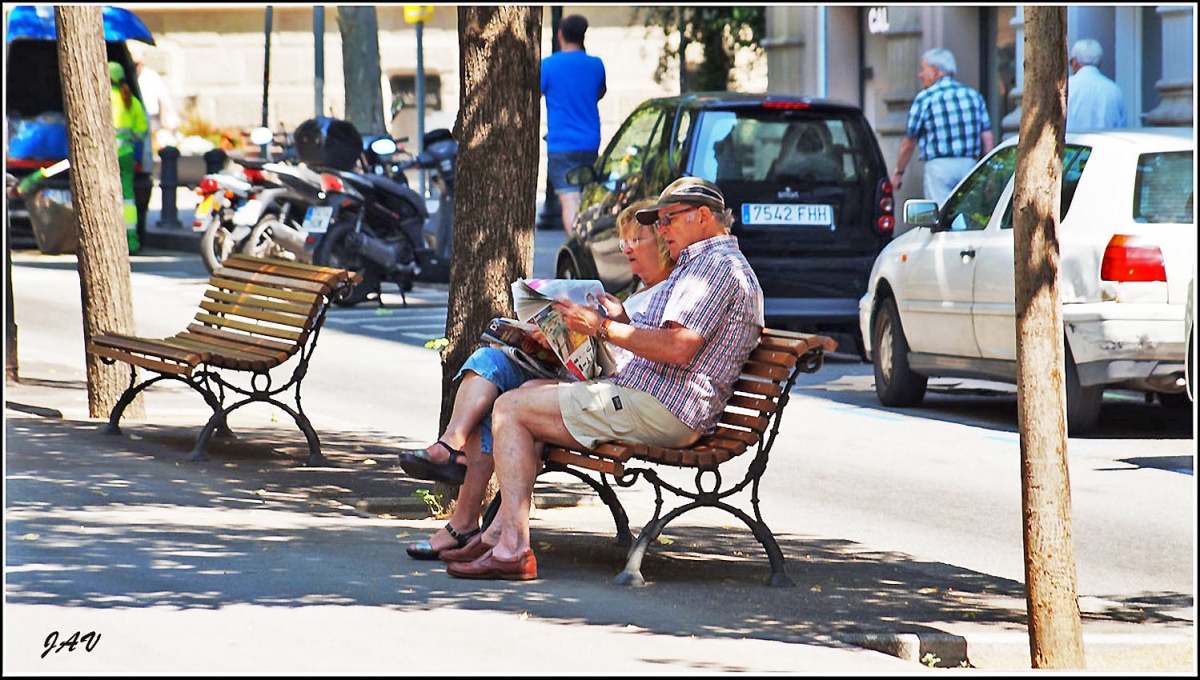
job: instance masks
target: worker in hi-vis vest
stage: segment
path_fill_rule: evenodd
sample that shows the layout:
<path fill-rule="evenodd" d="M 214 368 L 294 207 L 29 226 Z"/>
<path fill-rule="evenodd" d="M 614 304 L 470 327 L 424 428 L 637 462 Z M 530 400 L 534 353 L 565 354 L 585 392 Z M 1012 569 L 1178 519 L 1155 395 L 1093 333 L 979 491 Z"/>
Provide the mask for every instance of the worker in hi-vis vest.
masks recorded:
<path fill-rule="evenodd" d="M 137 231 L 137 212 L 134 190 L 134 175 L 141 148 L 148 133 L 148 123 L 143 104 L 133 95 L 122 65 L 116 62 L 108 62 L 108 70 L 110 75 L 112 112 L 116 133 L 117 149 L 121 180 L 124 220 L 130 254 L 136 254 L 141 246 Z"/>

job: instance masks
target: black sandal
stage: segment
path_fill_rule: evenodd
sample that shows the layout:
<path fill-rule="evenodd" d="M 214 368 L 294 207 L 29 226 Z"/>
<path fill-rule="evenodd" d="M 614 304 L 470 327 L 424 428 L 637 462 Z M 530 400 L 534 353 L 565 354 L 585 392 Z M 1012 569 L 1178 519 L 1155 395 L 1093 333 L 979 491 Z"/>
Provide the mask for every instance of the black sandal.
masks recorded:
<path fill-rule="evenodd" d="M 456 462 L 459 458 L 463 461 L 467 459 L 464 453 L 451 447 L 440 440 L 436 443 L 444 447 L 450 454 L 450 459 L 444 463 L 435 463 L 428 457 L 428 448 L 416 450 L 401 450 L 399 456 L 400 464 L 406 473 L 416 478 L 431 481 L 437 481 L 455 484 L 462 484 L 467 470 L 466 462 Z"/>
<path fill-rule="evenodd" d="M 482 527 L 466 532 L 460 532 L 454 529 L 449 522 L 444 528 L 458 544 L 452 548 L 446 548 L 442 550 L 433 550 L 429 540 L 422 541 L 410 544 L 406 549 L 407 554 L 411 557 L 418 560 L 434 560 L 439 558 L 441 551 L 464 547 L 472 538 L 481 533 Z"/>

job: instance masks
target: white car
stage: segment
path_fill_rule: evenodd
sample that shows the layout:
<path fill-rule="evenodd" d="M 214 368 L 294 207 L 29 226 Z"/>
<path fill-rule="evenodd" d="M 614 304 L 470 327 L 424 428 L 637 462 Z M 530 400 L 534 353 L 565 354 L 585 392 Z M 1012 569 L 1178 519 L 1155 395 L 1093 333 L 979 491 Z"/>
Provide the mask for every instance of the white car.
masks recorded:
<path fill-rule="evenodd" d="M 1082 434 L 1096 424 L 1105 387 L 1158 393 L 1161 403 L 1174 405 L 1184 400 L 1186 339 L 1184 324 L 1188 283 L 1196 264 L 1196 232 L 1193 213 L 1194 136 L 1192 127 L 1068 133 L 1065 138 L 1060 225 L 1057 232 L 1060 251 L 1058 282 L 1065 336 L 1067 413 L 1070 434 Z M 934 201 L 908 200 L 904 207 L 904 219 L 912 228 L 893 240 L 877 257 L 858 310 L 866 352 L 873 358 L 877 397 L 887 406 L 915 406 L 923 399 L 929 377 L 965 377 L 1016 383 L 1016 340 L 1012 211 L 1016 149 L 1016 137 L 1003 141 L 962 180 L 940 210 Z"/>

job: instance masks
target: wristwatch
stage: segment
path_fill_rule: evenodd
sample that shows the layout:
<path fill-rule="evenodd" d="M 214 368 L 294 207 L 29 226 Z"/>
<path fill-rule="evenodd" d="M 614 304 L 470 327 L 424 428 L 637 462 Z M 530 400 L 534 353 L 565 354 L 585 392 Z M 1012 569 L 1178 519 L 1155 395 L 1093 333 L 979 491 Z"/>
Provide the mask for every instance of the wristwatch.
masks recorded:
<path fill-rule="evenodd" d="M 604 341 L 609 341 L 609 332 L 608 327 L 613 321 L 609 318 L 605 318 L 601 324 L 597 329 L 596 333 L 596 337 Z"/>

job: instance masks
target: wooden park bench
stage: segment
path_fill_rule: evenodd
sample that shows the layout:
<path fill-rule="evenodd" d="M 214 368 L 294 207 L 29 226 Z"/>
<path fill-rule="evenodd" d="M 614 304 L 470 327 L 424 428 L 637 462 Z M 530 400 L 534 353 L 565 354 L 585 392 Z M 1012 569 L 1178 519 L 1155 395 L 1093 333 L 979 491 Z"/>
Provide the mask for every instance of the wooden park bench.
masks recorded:
<path fill-rule="evenodd" d="M 614 516 L 618 545 L 629 546 L 632 539 L 627 515 L 608 478 L 621 487 L 630 487 L 642 477 L 655 489 L 655 512 L 627 553 L 626 567 L 612 582 L 619 585 L 645 585 L 640 566 L 647 548 L 658 538 L 667 524 L 695 508 L 710 507 L 727 511 L 746 524 L 767 552 L 771 567 L 770 586 L 790 586 L 794 584 L 785 571 L 783 554 L 774 536 L 760 515 L 758 491 L 791 389 L 800 373 L 813 373 L 822 366 L 825 352 L 833 351 L 837 345 L 833 338 L 764 328 L 760 341 L 748 358 L 714 433 L 685 449 L 662 448 L 639 443 L 615 441 L 600 444 L 588 451 L 546 446 L 543 472 L 563 472 L 573 475 L 593 488 Z M 682 488 L 662 479 L 653 466 L 669 466 L 694 470 L 693 488 Z M 750 450 L 755 450 L 741 479 L 727 483 L 722 474 L 724 464 Z M 748 494 L 754 517 L 728 502 L 740 494 Z M 665 490 L 679 499 L 679 505 L 663 515 Z M 498 494 L 484 517 L 485 526 L 498 511 Z"/>
<path fill-rule="evenodd" d="M 125 409 L 141 391 L 164 379 L 178 380 L 199 392 L 213 411 L 187 459 L 191 461 L 207 460 L 207 443 L 213 434 L 231 435 L 226 418 L 233 411 L 251 402 L 269 402 L 289 413 L 307 438 L 309 449 L 308 466 L 325 464 L 318 437 L 301 407 L 300 388 L 330 304 L 361 280 L 361 275 L 346 270 L 234 254 L 213 274 L 193 322 L 181 333 L 161 340 L 107 333 L 91 338 L 86 350 L 108 365 L 118 361 L 130 364 L 130 383 L 113 408 L 104 432 L 120 435 L 119 421 Z M 286 382 L 277 385 L 272 370 L 299 356 Z M 276 396 L 294 387 L 295 409 L 278 400 Z M 155 374 L 139 384 L 138 367 Z M 241 397 L 226 405 L 227 389 Z M 230 382 L 226 377 L 239 376 L 238 382 Z"/>

